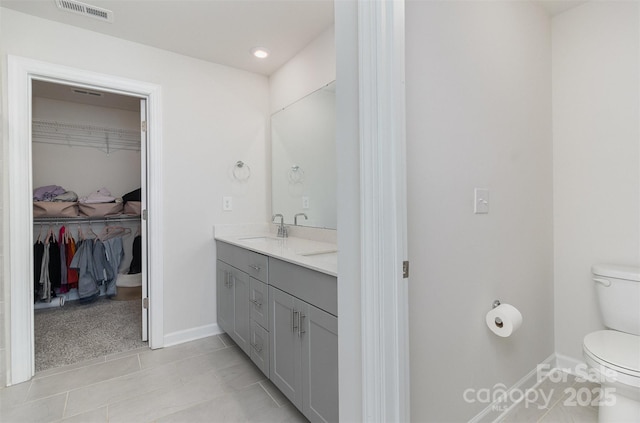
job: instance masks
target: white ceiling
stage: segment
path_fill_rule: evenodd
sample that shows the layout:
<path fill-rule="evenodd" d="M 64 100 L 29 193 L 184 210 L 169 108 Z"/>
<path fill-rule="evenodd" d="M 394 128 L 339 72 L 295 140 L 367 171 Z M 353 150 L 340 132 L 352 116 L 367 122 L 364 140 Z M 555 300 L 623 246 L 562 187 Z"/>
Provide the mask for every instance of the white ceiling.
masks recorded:
<path fill-rule="evenodd" d="M 1 6 L 46 19 L 60 22 L 212 62 L 226 65 L 269 76 L 334 22 L 333 0 L 99 0 L 83 0 L 84 3 L 113 11 L 114 23 L 104 22 L 58 9 L 55 0 L 0 0 Z M 272 54 L 266 59 L 260 60 L 250 55 L 250 50 L 258 46 L 268 48 Z"/>
<path fill-rule="evenodd" d="M 334 22 L 333 0 L 83 0 L 88 4 L 110 10 L 114 15 L 113 23 L 104 22 L 57 9 L 55 0 L 0 0 L 1 6 L 46 19 L 60 22 L 212 62 L 269 76 Z M 585 0 L 534 0 L 552 16 L 586 2 Z M 271 53 L 269 58 L 261 60 L 252 56 L 249 51 L 256 46 L 268 48 Z"/>

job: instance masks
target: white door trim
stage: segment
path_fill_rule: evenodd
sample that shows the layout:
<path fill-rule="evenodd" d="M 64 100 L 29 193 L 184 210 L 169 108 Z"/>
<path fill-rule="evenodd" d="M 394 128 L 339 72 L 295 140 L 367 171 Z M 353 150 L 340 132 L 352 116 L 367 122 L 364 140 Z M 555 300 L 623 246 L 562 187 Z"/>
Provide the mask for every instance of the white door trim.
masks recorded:
<path fill-rule="evenodd" d="M 33 305 L 33 284 L 28 282 L 33 279 L 32 232 L 32 217 L 31 110 L 31 81 L 35 79 L 76 85 L 147 98 L 149 118 L 149 164 L 149 192 L 148 217 L 149 253 L 148 257 L 150 336 L 149 344 L 152 349 L 163 347 L 163 302 L 162 173 L 162 139 L 161 88 L 157 85 L 44 62 L 16 56 L 8 55 L 8 148 L 6 160 L 8 172 L 4 201 L 8 205 L 4 220 L 5 233 L 4 280 L 9 282 L 8 299 L 10 307 L 9 362 L 7 377 L 7 386 L 29 380 L 34 374 Z"/>
<path fill-rule="evenodd" d="M 380 1 L 358 0 L 359 105 L 360 151 L 361 308 L 362 334 L 362 394 L 363 420 L 369 422 L 405 422 L 410 420 L 409 407 L 408 279 L 403 279 L 402 262 L 407 258 L 406 229 L 406 186 L 404 52 L 404 1 Z"/>

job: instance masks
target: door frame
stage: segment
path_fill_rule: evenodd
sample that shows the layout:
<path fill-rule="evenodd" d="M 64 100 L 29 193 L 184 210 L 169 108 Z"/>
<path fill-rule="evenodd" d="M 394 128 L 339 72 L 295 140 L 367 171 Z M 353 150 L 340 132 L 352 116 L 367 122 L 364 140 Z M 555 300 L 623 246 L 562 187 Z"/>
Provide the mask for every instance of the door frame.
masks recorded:
<path fill-rule="evenodd" d="M 340 421 L 410 422 L 409 336 L 408 331 L 408 278 L 403 277 L 403 261 L 407 260 L 407 244 L 405 106 L 404 0 L 335 2 L 337 70 L 336 84 L 338 197 L 338 280 Z"/>
<path fill-rule="evenodd" d="M 32 244 L 33 235 L 32 196 L 32 146 L 31 131 L 32 109 L 32 80 L 41 80 L 145 98 L 147 102 L 149 120 L 147 127 L 148 132 L 147 161 L 148 210 L 147 217 L 148 249 L 147 264 L 149 308 L 149 345 L 153 350 L 164 346 L 163 311 L 163 294 L 162 179 L 162 146 L 161 87 L 153 84 L 45 62 L 17 56 L 9 55 L 7 59 L 8 65 L 8 105 L 7 109 L 8 137 L 6 158 L 8 183 L 6 185 L 4 223 L 5 229 L 4 281 L 8 281 L 9 319 L 9 363 L 7 375 L 7 386 L 29 380 L 35 373 L 34 357 L 33 284 L 24 282 L 33 279 L 33 265 Z"/>

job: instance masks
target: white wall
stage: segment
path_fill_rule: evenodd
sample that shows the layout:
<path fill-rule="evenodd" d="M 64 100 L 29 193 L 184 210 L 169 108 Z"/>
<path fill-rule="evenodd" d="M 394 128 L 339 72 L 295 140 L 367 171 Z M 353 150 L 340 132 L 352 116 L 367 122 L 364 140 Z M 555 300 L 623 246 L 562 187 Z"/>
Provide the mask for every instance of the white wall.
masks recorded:
<path fill-rule="evenodd" d="M 411 419 L 416 422 L 467 421 L 490 404 L 464 402 L 464 389 L 492 389 L 498 382 L 510 387 L 553 353 L 553 291 L 551 81 L 550 20 L 540 7 L 528 2 L 480 1 L 476 2 L 408 1 L 406 5 L 407 147 L 409 256 L 411 263 L 410 293 Z M 485 317 L 495 299 L 515 305 L 525 317 L 521 329 L 509 338 L 498 338 L 485 326 Z M 473 188 L 490 188 L 490 214 L 473 215 Z"/>
<path fill-rule="evenodd" d="M 274 113 L 336 79 L 336 62 L 335 29 L 333 25 L 322 33 L 308 45 L 270 76 L 270 112 Z"/>
<path fill-rule="evenodd" d="M 113 151 L 108 154 L 101 149 L 34 142 L 32 146 L 33 170 L 33 188 L 54 184 L 75 192 L 80 196 L 85 196 L 103 187 L 109 189 L 113 196 L 118 197 L 141 187 L 141 158 L 140 151 L 128 150 Z M 33 98 L 33 119 L 130 130 L 137 131 L 140 125 L 140 113 L 131 111 L 87 105 L 38 97 Z"/>
<path fill-rule="evenodd" d="M 640 85 L 639 7 L 637 2 L 593 1 L 556 16 L 553 20 L 553 126 L 554 148 L 554 232 L 555 254 L 555 344 L 557 353 L 582 361 L 582 340 L 587 333 L 603 328 L 600 317 L 590 272 L 592 263 L 611 263 L 640 266 L 640 135 L 638 126 Z"/>
<path fill-rule="evenodd" d="M 215 293 L 215 253 L 211 230 L 215 223 L 263 222 L 268 213 L 269 178 L 266 172 L 266 141 L 269 110 L 268 97 L 268 81 L 266 77 L 207 62 L 30 16 L 2 8 L 0 50 L 2 55 L 3 93 L 6 93 L 6 55 L 11 54 L 161 85 L 163 102 L 164 208 L 164 335 L 178 340 L 183 331 L 196 328 L 211 329 L 216 320 Z M 232 167 L 238 159 L 250 164 L 252 175 L 248 182 L 240 183 L 232 179 Z M 233 212 L 222 212 L 223 195 L 233 195 Z M 4 109 L 7 95 L 3 94 Z"/>

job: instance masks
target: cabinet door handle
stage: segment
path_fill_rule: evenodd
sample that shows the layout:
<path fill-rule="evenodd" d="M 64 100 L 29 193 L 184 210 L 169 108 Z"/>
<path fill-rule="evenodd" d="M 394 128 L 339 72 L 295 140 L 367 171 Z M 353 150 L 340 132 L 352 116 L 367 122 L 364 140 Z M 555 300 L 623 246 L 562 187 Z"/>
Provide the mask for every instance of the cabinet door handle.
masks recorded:
<path fill-rule="evenodd" d="M 253 269 L 258 272 L 259 272 L 261 268 L 260 267 L 260 266 L 253 265 L 249 265 L 249 267 Z"/>
<path fill-rule="evenodd" d="M 302 313 L 303 312 L 298 312 L 298 336 L 301 337 L 303 336 L 301 335 L 307 332 L 303 329 L 303 319 L 307 316 Z"/>
<path fill-rule="evenodd" d="M 294 310 L 292 310 L 292 332 L 294 332 L 295 333 L 298 328 L 296 325 L 296 319 L 299 318 L 299 312 Z"/>

